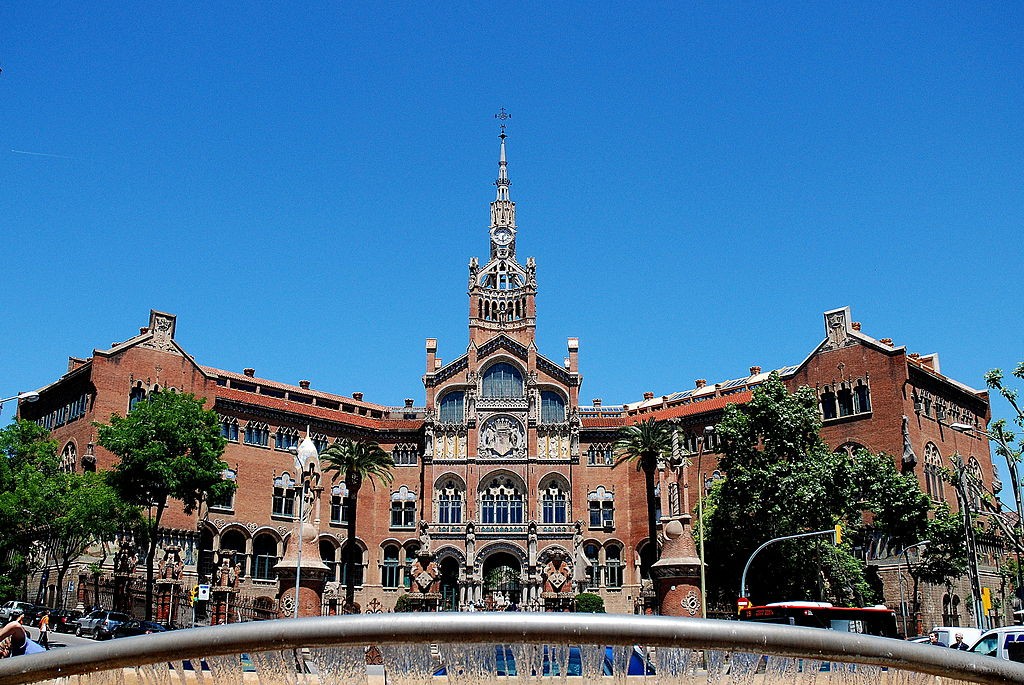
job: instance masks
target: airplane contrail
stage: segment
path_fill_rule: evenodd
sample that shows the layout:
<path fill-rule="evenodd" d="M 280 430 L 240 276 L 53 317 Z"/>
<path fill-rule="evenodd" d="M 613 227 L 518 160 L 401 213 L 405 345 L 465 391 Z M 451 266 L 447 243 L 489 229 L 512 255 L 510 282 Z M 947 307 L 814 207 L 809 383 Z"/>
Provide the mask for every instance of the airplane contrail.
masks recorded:
<path fill-rule="evenodd" d="M 11 149 L 12 153 L 55 158 L 66 159 L 74 159 L 69 156 L 47 153 L 27 151 L 21 150 Z"/>

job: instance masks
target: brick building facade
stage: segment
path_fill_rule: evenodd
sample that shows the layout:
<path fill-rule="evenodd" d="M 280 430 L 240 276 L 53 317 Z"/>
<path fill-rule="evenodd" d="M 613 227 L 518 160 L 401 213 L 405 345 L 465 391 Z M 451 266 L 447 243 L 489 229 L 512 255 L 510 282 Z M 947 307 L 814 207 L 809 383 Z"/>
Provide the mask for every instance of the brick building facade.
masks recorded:
<path fill-rule="evenodd" d="M 700 453 L 682 472 L 668 464 L 660 471 L 658 491 L 664 522 L 694 509 L 691 494 L 717 477 L 714 433 L 701 438 L 730 402 L 744 402 L 768 374 L 753 366 L 748 377 L 710 384 L 700 379 L 691 390 L 615 406 L 581 404 L 580 341 L 568 337 L 564 363 L 540 353 L 535 340 L 537 277 L 534 259 L 518 262 L 515 204 L 510 198 L 503 131 L 496 196 L 490 207 L 489 258 L 482 266 L 475 257 L 469 265 L 469 340 L 465 354 L 447 363 L 437 357 L 437 340 L 427 339 L 423 403 L 392 407 L 312 388 L 307 380 L 292 384 L 260 378 L 252 368 L 239 373 L 203 366 L 177 341 L 175 315 L 154 311 L 138 335 L 82 359 L 71 357 L 66 375 L 40 390 L 40 401 L 19 406 L 20 416 L 51 428 L 69 469 L 110 467 L 114 457 L 97 446 L 93 421 L 105 421 L 159 390 L 195 393 L 218 412 L 228 444 L 223 458 L 238 489 L 230 499 L 205 503 L 193 517 L 173 508 L 164 516 L 164 545 L 180 546 L 188 584 L 212 576 L 215 551 L 231 550 L 244 575 L 239 592 L 269 602 L 281 596 L 274 566 L 285 556 L 296 517 L 297 475 L 291 451 L 307 434 L 320 451 L 339 437 L 375 441 L 394 456 L 393 484 L 361 489 L 359 501 L 357 600 L 364 608 L 390 609 L 411 584 L 416 553 L 426 534 L 439 569 L 442 608 L 499 607 L 512 602 L 529 609 L 560 609 L 583 587 L 602 594 L 609 612 L 640 612 L 654 600 L 648 576 L 644 479 L 631 468 L 612 468 L 612 445 L 621 426 L 652 416 L 671 419 L 676 427 L 677 465 Z M 836 448 L 883 450 L 902 459 L 936 500 L 951 498 L 933 472 L 957 450 L 985 483 L 996 479 L 987 444 L 949 428 L 954 422 L 984 428 L 989 418 L 988 397 L 941 374 L 936 354 L 923 357 L 864 334 L 845 307 L 825 313 L 825 338 L 801 363 L 778 370 L 788 386 L 810 385 L 821 399 L 825 439 Z M 344 486 L 330 483 L 322 498 L 318 551 L 328 569 L 324 611 L 334 611 L 343 584 Z M 941 604 L 922 596 L 926 622 L 940 622 Z M 863 553 L 875 563 L 896 565 L 883 546 Z M 958 584 L 935 592 L 970 598 Z M 899 593 L 887 597 L 898 608 Z"/>

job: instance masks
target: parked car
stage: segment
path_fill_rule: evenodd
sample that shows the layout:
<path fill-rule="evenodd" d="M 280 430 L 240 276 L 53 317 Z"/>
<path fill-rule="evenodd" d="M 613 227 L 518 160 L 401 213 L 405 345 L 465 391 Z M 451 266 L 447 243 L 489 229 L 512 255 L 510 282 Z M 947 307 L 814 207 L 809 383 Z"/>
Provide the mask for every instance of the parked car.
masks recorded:
<path fill-rule="evenodd" d="M 72 609 L 59 609 L 51 613 L 51 627 L 55 632 L 64 633 L 74 632 L 78 625 L 78 620 L 83 616 L 83 612 Z"/>
<path fill-rule="evenodd" d="M 156 622 L 132 619 L 121 624 L 112 633 L 112 638 L 119 638 L 157 633 L 168 631 L 166 627 Z"/>
<path fill-rule="evenodd" d="M 1024 626 L 1016 625 L 993 629 L 984 633 L 971 649 L 971 653 L 1018 661 L 1024 660 L 1021 646 L 1024 646 Z"/>
<path fill-rule="evenodd" d="M 977 628 L 965 627 L 935 626 L 931 631 L 938 633 L 940 642 L 942 642 L 949 646 L 953 645 L 955 641 L 955 635 L 959 633 L 963 635 L 964 641 L 969 647 L 973 646 L 981 636 L 983 631 Z"/>
<path fill-rule="evenodd" d="M 113 632 L 120 624 L 131 620 L 130 616 L 122 613 L 104 610 L 99 610 L 91 613 L 79 620 L 75 635 L 81 637 L 87 635 L 99 640 L 111 638 Z"/>
<path fill-rule="evenodd" d="M 5 603 L 0 607 L 0 622 L 5 623 L 9 622 L 16 614 L 23 614 L 34 608 L 33 604 L 26 602 L 16 601 L 12 600 Z"/>

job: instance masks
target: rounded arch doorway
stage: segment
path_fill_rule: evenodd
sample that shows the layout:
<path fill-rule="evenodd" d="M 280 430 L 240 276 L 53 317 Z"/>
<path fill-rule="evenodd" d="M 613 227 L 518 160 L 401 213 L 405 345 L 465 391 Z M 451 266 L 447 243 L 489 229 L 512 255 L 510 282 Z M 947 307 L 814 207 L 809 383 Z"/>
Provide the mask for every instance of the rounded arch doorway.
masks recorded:
<path fill-rule="evenodd" d="M 508 552 L 497 552 L 488 556 L 483 566 L 483 583 L 484 605 L 485 610 L 499 611 L 520 605 L 522 592 L 521 583 L 521 562 L 518 557 Z"/>

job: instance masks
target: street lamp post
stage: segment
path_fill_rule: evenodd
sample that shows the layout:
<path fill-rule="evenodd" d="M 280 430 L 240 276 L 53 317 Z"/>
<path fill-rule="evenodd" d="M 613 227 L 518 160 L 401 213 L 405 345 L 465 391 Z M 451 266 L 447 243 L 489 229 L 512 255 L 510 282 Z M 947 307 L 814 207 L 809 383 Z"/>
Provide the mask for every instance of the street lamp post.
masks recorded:
<path fill-rule="evenodd" d="M 700 481 L 698 489 L 698 512 L 699 534 L 700 578 L 700 584 L 702 617 L 707 619 L 706 582 L 705 543 L 705 531 L 703 515 L 703 494 L 705 482 L 702 470 L 702 458 L 707 438 L 716 431 L 714 426 L 705 426 L 703 435 L 699 437 L 697 460 L 697 474 Z"/>
<path fill-rule="evenodd" d="M 311 487 L 310 479 L 319 473 L 319 455 L 315 446 L 308 436 L 309 432 L 307 428 L 307 437 L 296 447 L 290 447 L 288 451 L 293 455 L 298 475 L 300 487 L 300 492 L 297 516 L 297 536 L 295 580 L 295 589 L 293 613 L 293 618 L 299 618 L 299 612 L 303 545 L 305 518 L 310 514 L 304 510 L 304 504 Z M 309 468 L 312 461 L 316 466 Z"/>
<path fill-rule="evenodd" d="M 908 617 L 907 606 L 904 594 L 904 582 L 902 573 L 898 566 L 897 570 L 898 574 L 901 600 L 901 611 L 903 619 L 904 637 L 910 637 L 908 625 Z M 909 550 L 917 547 L 921 547 L 930 543 L 930 540 L 925 539 L 904 547 L 897 557 L 902 556 L 905 558 L 907 565 L 907 573 L 912 576 L 909 558 Z"/>
<path fill-rule="evenodd" d="M 21 393 L 7 398 L 0 399 L 0 412 L 2 412 L 2 408 L 5 403 L 14 400 L 22 401 L 31 403 L 37 401 L 40 397 L 39 393 L 34 391 Z"/>
<path fill-rule="evenodd" d="M 774 543 L 787 540 L 803 538 L 815 536 L 832 535 L 835 541 L 839 530 L 839 525 L 834 528 L 826 530 L 783 536 L 769 540 L 758 547 L 751 555 L 746 563 L 741 577 L 740 594 L 740 598 L 746 598 L 746 580 L 748 571 L 755 557 L 765 548 Z"/>

